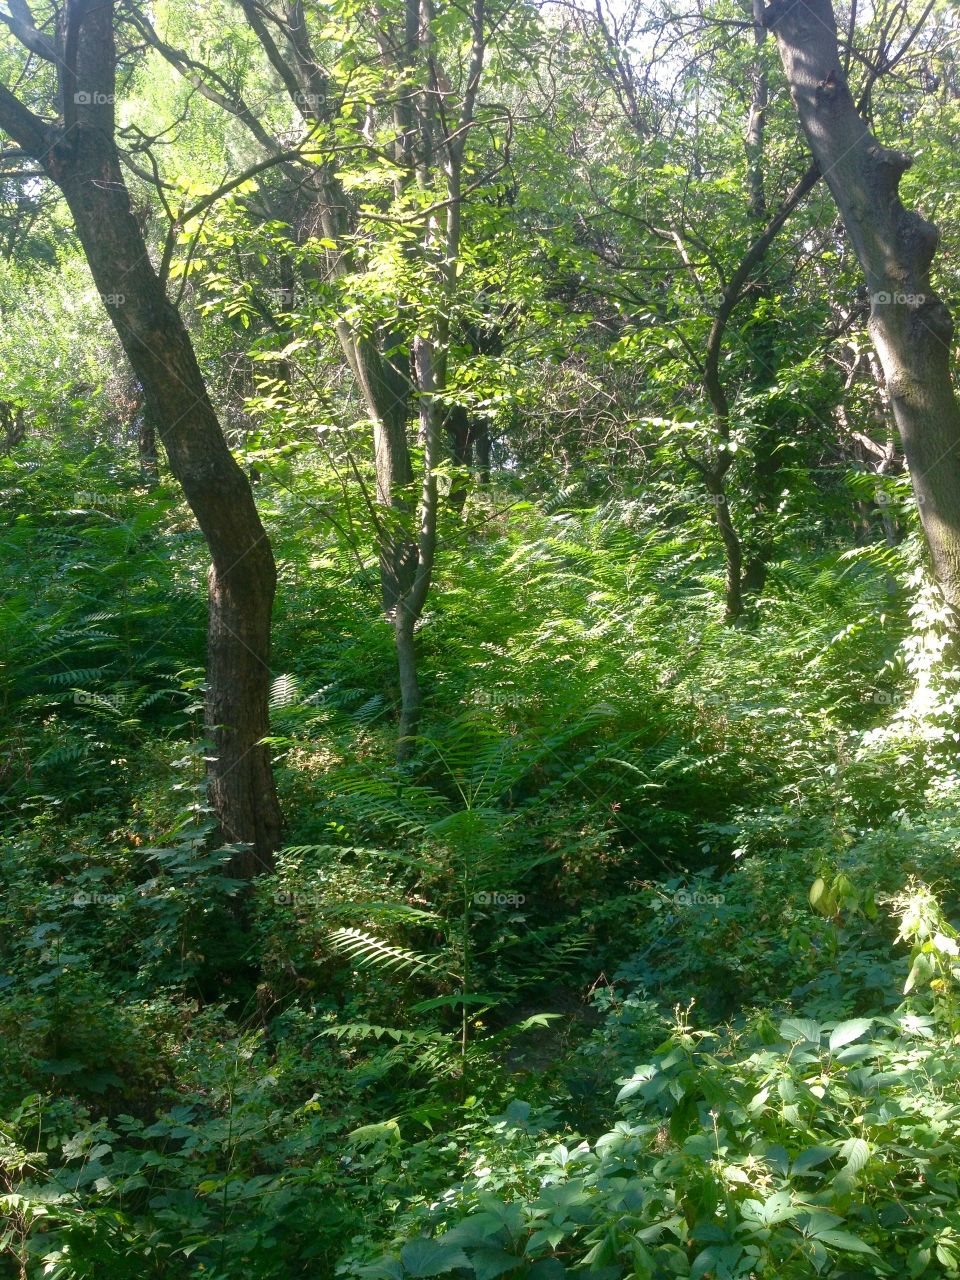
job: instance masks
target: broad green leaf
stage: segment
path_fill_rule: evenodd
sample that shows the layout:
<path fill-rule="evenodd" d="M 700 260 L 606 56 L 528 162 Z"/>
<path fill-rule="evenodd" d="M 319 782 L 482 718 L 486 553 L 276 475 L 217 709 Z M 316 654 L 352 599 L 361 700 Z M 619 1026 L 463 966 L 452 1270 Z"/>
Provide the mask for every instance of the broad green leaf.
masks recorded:
<path fill-rule="evenodd" d="M 822 1164 L 836 1154 L 834 1148 L 823 1146 L 816 1146 L 799 1153 L 792 1165 L 791 1174 L 795 1175 L 802 1174 Z"/>
<path fill-rule="evenodd" d="M 531 1111 L 531 1103 L 518 1099 L 514 1099 L 508 1105 L 504 1114 L 509 1123 L 515 1126 L 522 1126 L 528 1122 Z"/>
<path fill-rule="evenodd" d="M 829 1043 L 830 1052 L 834 1052 L 838 1049 L 859 1039 L 869 1031 L 873 1024 L 873 1019 L 857 1018 L 839 1023 L 830 1034 Z"/>
<path fill-rule="evenodd" d="M 875 1249 L 847 1231 L 830 1229 L 816 1234 L 814 1238 L 821 1243 L 828 1244 L 840 1249 L 850 1252 L 872 1254 L 876 1253 Z"/>
<path fill-rule="evenodd" d="M 846 1162 L 846 1166 L 849 1171 L 855 1173 L 860 1171 L 866 1164 L 870 1156 L 870 1147 L 864 1139 L 858 1137 L 854 1137 L 845 1142 L 840 1150 L 840 1155 Z"/>
<path fill-rule="evenodd" d="M 819 1046 L 823 1027 L 815 1020 L 802 1018 L 787 1018 L 780 1023 L 779 1033 L 784 1039 L 795 1042 L 807 1042 Z"/>
<path fill-rule="evenodd" d="M 909 994 L 915 987 L 924 985 L 931 979 L 935 972 L 935 966 L 929 955 L 920 952 L 915 959 L 903 989 L 903 994 Z"/>
<path fill-rule="evenodd" d="M 734 1274 L 733 1269 L 744 1254 L 744 1247 L 736 1244 L 732 1245 L 711 1244 L 697 1255 L 690 1268 L 690 1280 L 699 1280 L 708 1275 L 722 1280 Z"/>
<path fill-rule="evenodd" d="M 429 1238 L 421 1237 L 410 1241 L 402 1247 L 400 1258 L 406 1275 L 413 1277 L 432 1277 L 441 1275 L 458 1267 L 466 1267 L 470 1265 L 468 1257 L 458 1245 L 444 1244 Z"/>
<path fill-rule="evenodd" d="M 400 1139 L 400 1128 L 395 1118 L 384 1122 L 362 1126 L 350 1132 L 347 1139 L 349 1143 L 368 1144 L 384 1138 L 394 1141 Z"/>
<path fill-rule="evenodd" d="M 485 1246 L 474 1251 L 471 1256 L 471 1260 L 475 1275 L 475 1280 L 493 1280 L 497 1277 L 516 1269 L 524 1264 L 524 1260 L 508 1253 L 500 1248 Z"/>

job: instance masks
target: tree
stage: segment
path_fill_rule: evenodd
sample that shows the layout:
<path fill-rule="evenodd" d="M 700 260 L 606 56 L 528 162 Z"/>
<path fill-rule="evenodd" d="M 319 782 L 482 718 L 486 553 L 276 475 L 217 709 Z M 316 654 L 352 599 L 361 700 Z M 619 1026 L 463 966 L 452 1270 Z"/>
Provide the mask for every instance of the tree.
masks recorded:
<path fill-rule="evenodd" d="M 930 272 L 940 237 L 935 226 L 901 203 L 899 184 L 911 161 L 909 155 L 881 145 L 868 127 L 849 89 L 846 63 L 840 55 L 835 14 L 830 0 L 776 0 L 765 12 L 765 23 L 774 31 L 797 116 L 834 199 L 865 276 L 870 300 L 869 332 L 876 347 L 913 484 L 935 576 L 953 610 L 960 608 L 960 408 L 950 372 L 953 325 L 951 314 L 930 283 Z M 914 30 L 895 55 L 884 51 L 884 71 L 897 64 L 918 34 Z"/>
<path fill-rule="evenodd" d="M 277 577 L 270 543 L 255 506 L 249 482 L 228 449 L 183 319 L 168 298 L 132 209 L 116 140 L 115 100 L 117 69 L 114 5 L 108 0 L 68 0 L 54 37 L 38 29 L 27 4 L 17 0 L 0 17 L 26 51 L 54 69 L 58 110 L 51 122 L 0 84 L 0 127 L 63 194 L 98 291 L 141 386 L 173 472 L 199 524 L 210 550 L 206 722 L 214 745 L 208 768 L 210 796 L 225 838 L 242 846 L 234 859 L 234 871 L 246 877 L 268 867 L 280 834 L 280 812 L 267 749 L 260 743 L 268 729 L 270 622 Z"/>
<path fill-rule="evenodd" d="M 372 16 L 348 13 L 315 28 L 316 9 L 295 1 L 275 11 L 252 0 L 238 1 L 272 71 L 301 119 L 312 145 L 311 163 L 300 169 L 295 181 L 308 195 L 321 236 L 313 238 L 315 272 L 321 267 L 339 302 L 332 327 L 371 428 L 376 485 L 371 514 L 376 530 L 383 612 L 394 631 L 401 689 L 400 755 L 407 753 L 417 728 L 421 703 L 414 640 L 432 579 L 437 539 L 437 468 L 441 460 L 448 405 L 449 355 L 466 191 L 482 184 L 479 176 L 464 184 L 464 156 L 476 123 L 474 116 L 489 32 L 503 23 L 512 6 L 492 17 L 482 3 L 461 14 L 457 7 L 436 10 L 413 0 L 377 8 Z M 281 155 L 281 144 L 218 72 L 165 42 L 142 14 L 136 22 L 143 37 L 207 98 L 235 116 L 273 157 Z M 362 293 L 378 275 L 372 244 L 405 265 L 407 277 L 386 307 L 369 306 Z M 415 412 L 419 417 L 422 462 L 416 466 L 407 435 Z M 352 86 L 356 65 L 367 65 L 369 78 L 360 92 Z M 487 454 L 485 433 L 476 430 L 482 472 Z M 368 168 L 361 180 L 350 169 L 359 156 Z"/>

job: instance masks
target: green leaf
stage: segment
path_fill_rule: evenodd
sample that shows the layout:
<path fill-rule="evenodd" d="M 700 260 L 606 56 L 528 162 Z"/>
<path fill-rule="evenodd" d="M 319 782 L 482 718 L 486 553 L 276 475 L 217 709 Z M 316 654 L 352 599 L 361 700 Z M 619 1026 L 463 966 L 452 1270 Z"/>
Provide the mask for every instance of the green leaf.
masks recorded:
<path fill-rule="evenodd" d="M 935 966 L 929 955 L 921 952 L 916 957 L 903 989 L 903 994 L 909 994 L 915 987 L 924 985 L 931 979 L 935 972 Z"/>
<path fill-rule="evenodd" d="M 413 1277 L 431 1277 L 441 1275 L 458 1267 L 468 1267 L 470 1263 L 469 1259 L 462 1249 L 452 1244 L 443 1244 L 426 1237 L 421 1237 L 410 1241 L 402 1248 L 400 1256 L 406 1275 Z"/>
<path fill-rule="evenodd" d="M 403 1280 L 404 1271 L 402 1265 L 397 1258 L 386 1258 L 361 1268 L 358 1274 L 361 1280 Z"/>
<path fill-rule="evenodd" d="M 929 1266 L 931 1255 L 931 1251 L 927 1248 L 916 1247 L 907 1254 L 907 1262 L 910 1276 L 915 1278 L 920 1276 Z"/>
<path fill-rule="evenodd" d="M 875 1254 L 876 1250 L 855 1236 L 846 1231 L 831 1229 L 817 1234 L 814 1238 L 818 1241 L 846 1251 L 858 1253 Z"/>
<path fill-rule="evenodd" d="M 495 1247 L 481 1247 L 473 1252 L 471 1259 L 475 1274 L 476 1280 L 491 1280 L 523 1265 L 524 1260 Z"/>
<path fill-rule="evenodd" d="M 744 1248 L 740 1245 L 731 1245 L 711 1244 L 698 1254 L 691 1265 L 690 1280 L 699 1280 L 708 1275 L 725 1278 L 734 1274 L 734 1268 L 744 1253 Z"/>
<path fill-rule="evenodd" d="M 399 1126 L 395 1118 L 384 1122 L 363 1126 L 350 1132 L 347 1141 L 353 1144 L 369 1144 L 385 1138 L 391 1141 L 399 1140 L 401 1136 Z"/>
<path fill-rule="evenodd" d="M 830 1034 L 829 1043 L 830 1052 L 834 1052 L 838 1049 L 859 1039 L 869 1031 L 873 1024 L 873 1019 L 857 1018 L 839 1023 Z"/>
<path fill-rule="evenodd" d="M 553 1257 L 540 1260 L 531 1267 L 529 1273 L 530 1280 L 562 1280 L 566 1275 L 566 1269 L 559 1259 Z"/>
<path fill-rule="evenodd" d="M 833 1157 L 835 1153 L 834 1148 L 823 1146 L 816 1146 L 800 1153 L 793 1162 L 791 1174 L 796 1175 L 805 1173 Z"/>
<path fill-rule="evenodd" d="M 779 1191 L 770 1196 L 763 1204 L 760 1216 L 762 1221 L 768 1226 L 783 1222 L 797 1216 L 801 1211 L 800 1206 L 794 1204 L 790 1193 L 786 1191 Z"/>
<path fill-rule="evenodd" d="M 795 1042 L 805 1041 L 818 1046 L 822 1035 L 822 1027 L 816 1020 L 800 1018 L 787 1018 L 780 1023 L 779 1033 L 784 1039 Z"/>
<path fill-rule="evenodd" d="M 521 1126 L 527 1123 L 531 1110 L 531 1103 L 522 1100 L 514 1099 L 508 1105 L 504 1114 L 509 1123 L 515 1126 Z"/>
<path fill-rule="evenodd" d="M 854 1137 L 845 1142 L 840 1150 L 840 1155 L 846 1162 L 847 1169 L 853 1173 L 859 1172 L 868 1162 L 870 1155 L 870 1147 L 864 1139 L 858 1137 Z"/>

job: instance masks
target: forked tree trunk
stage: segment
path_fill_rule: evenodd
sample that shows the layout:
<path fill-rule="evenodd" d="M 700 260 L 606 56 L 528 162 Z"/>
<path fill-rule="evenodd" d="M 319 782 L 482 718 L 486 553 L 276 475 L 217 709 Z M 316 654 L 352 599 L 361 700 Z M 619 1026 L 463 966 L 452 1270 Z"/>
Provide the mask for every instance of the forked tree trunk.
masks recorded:
<path fill-rule="evenodd" d="M 953 326 L 951 313 L 931 287 L 929 273 L 939 240 L 937 228 L 901 203 L 898 191 L 900 179 L 910 163 L 908 155 L 880 146 L 855 107 L 839 55 L 836 24 L 831 0 L 778 0 L 765 11 L 765 22 L 775 33 L 791 93 L 802 128 L 829 187 L 865 275 L 871 302 L 869 330 L 878 353 L 909 469 L 936 579 L 954 610 L 960 608 L 960 408 L 949 371 Z"/>
<path fill-rule="evenodd" d="M 167 298 L 131 209 L 115 143 L 114 101 L 115 53 L 112 4 L 107 0 L 74 0 L 66 7 L 54 57 L 59 79 L 63 126 L 49 126 L 0 87 L 0 124 L 43 168 L 64 194 L 97 289 L 143 390 L 169 462 L 204 535 L 212 561 L 208 574 L 209 616 L 206 717 L 214 754 L 208 765 L 210 796 L 225 838 L 245 846 L 233 859 L 232 871 L 244 878 L 268 868 L 280 834 L 280 813 L 267 750 L 258 744 L 268 731 L 270 619 L 277 577 L 271 548 L 257 512 L 248 481 L 228 449 L 182 318 Z"/>

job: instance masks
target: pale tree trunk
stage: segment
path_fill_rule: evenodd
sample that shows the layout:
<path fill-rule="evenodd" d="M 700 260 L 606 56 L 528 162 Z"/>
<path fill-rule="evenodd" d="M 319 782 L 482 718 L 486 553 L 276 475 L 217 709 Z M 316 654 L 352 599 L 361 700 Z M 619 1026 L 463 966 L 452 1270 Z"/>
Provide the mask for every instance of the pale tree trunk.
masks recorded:
<path fill-rule="evenodd" d="M 432 223 L 422 244 L 436 277 L 438 313 L 426 332 L 412 342 L 417 387 L 404 359 L 388 354 L 405 346 L 404 336 L 385 330 L 369 336 L 358 332 L 342 317 L 336 325 L 336 334 L 371 421 L 377 484 L 376 501 L 370 504 L 377 531 L 384 612 L 394 627 L 401 687 L 400 756 L 409 752 L 419 718 L 420 702 L 414 635 L 432 578 L 436 544 L 437 499 L 436 468 L 439 461 L 442 405 L 456 264 L 459 254 L 463 153 L 472 124 L 485 51 L 485 0 L 473 0 L 470 15 L 472 37 L 461 106 L 455 119 L 450 112 L 449 83 L 435 63 L 430 0 L 402 0 L 402 21 L 391 31 L 377 29 L 385 14 L 374 7 L 374 35 L 393 83 L 391 87 L 396 133 L 393 157 L 400 171 L 394 191 L 399 198 L 413 181 L 427 190 L 439 175 L 444 179 L 447 215 L 444 228 Z M 313 51 L 301 1 L 293 0 L 273 10 L 255 0 L 237 0 L 270 63 L 306 121 L 319 129 L 330 125 L 337 109 L 319 59 Z M 355 269 L 349 234 L 358 221 L 348 202 L 333 158 L 316 168 L 311 183 L 319 198 L 324 236 L 332 245 L 327 254 L 328 277 L 341 280 Z M 418 503 L 406 430 L 416 389 L 425 456 Z M 207 82 L 200 91 L 245 122 L 259 138 L 263 130 L 241 101 L 225 91 L 222 81 L 213 87 Z M 185 56 L 165 45 L 142 20 L 143 35 L 183 74 Z M 489 444 L 485 437 L 479 450 L 484 474 L 489 470 Z"/>
<path fill-rule="evenodd" d="M 447 80 L 435 65 L 431 37 L 432 14 L 429 0 L 402 0 L 402 17 L 391 30 L 385 30 L 386 14 L 378 7 L 372 8 L 373 33 L 389 76 L 396 131 L 392 156 L 399 170 L 394 193 L 399 198 L 414 181 L 425 189 L 442 175 L 451 211 L 445 231 L 433 224 L 421 244 L 436 273 L 439 316 L 416 342 L 387 326 L 372 334 L 360 332 L 341 316 L 335 332 L 371 424 L 377 493 L 368 503 L 376 530 L 384 613 L 394 627 L 401 689 L 400 756 L 409 752 L 419 717 L 420 700 L 414 636 L 432 576 L 436 542 L 436 479 L 449 328 L 449 306 L 459 245 L 462 156 L 473 113 L 484 55 L 484 0 L 475 0 L 470 14 L 473 38 L 459 118 L 450 116 Z M 237 0 L 267 58 L 306 122 L 322 132 L 334 121 L 337 107 L 321 64 L 312 47 L 302 2 L 294 0 L 269 8 L 255 0 Z M 342 280 L 358 269 L 349 237 L 362 219 L 345 194 L 334 157 L 311 169 L 308 183 L 317 196 L 324 238 L 329 242 L 326 261 L 328 279 Z M 280 141 L 268 138 L 245 104 L 216 77 L 161 40 L 142 16 L 137 21 L 144 37 L 206 97 L 245 122 L 260 142 L 277 155 Z M 415 393 L 419 400 L 421 437 L 426 446 L 422 483 L 416 485 L 407 435 Z M 477 449 L 484 477 L 489 472 L 489 443 L 485 431 Z M 416 387 L 407 356 L 394 354 L 410 346 L 417 370 Z M 425 391 L 424 376 L 435 383 L 435 391 Z"/>
<path fill-rule="evenodd" d="M 903 205 L 898 194 L 900 178 L 910 164 L 910 157 L 879 145 L 859 113 L 850 92 L 839 52 L 835 17 L 830 0 L 778 0 L 764 13 L 767 26 L 775 32 L 791 94 L 802 128 L 829 187 L 865 275 L 871 302 L 869 330 L 877 350 L 911 476 L 935 576 L 953 609 L 960 608 L 960 408 L 949 371 L 953 326 L 951 313 L 931 287 L 929 273 L 939 240 L 937 228 Z"/>
<path fill-rule="evenodd" d="M 371 424 L 376 480 L 375 520 L 383 610 L 393 620 L 399 598 L 412 584 L 417 557 L 412 528 L 414 516 L 413 472 L 407 437 L 411 397 L 411 380 L 400 356 L 385 356 L 384 351 L 403 346 L 396 334 L 382 333 L 379 338 L 358 334 L 342 316 L 335 324 L 337 338 Z M 285 4 L 281 18 L 253 0 L 237 0 L 271 64 L 303 118 L 318 127 L 328 124 L 333 110 L 329 83 L 313 50 L 301 0 Z M 308 179 L 321 204 L 323 236 L 336 246 L 327 253 L 328 276 L 333 280 L 343 280 L 355 267 L 347 236 L 351 223 L 349 203 L 332 160 L 312 170 Z M 401 84 L 405 86 L 411 57 L 416 53 L 416 3 L 406 0 L 403 51 L 400 61 Z M 399 93 L 397 109 L 402 115 L 401 146 L 409 149 L 412 124 L 409 92 Z M 243 119 L 237 105 L 221 97 L 221 106 Z"/>
<path fill-rule="evenodd" d="M 435 563 L 438 513 L 438 494 L 436 473 L 440 452 L 440 432 L 436 354 L 433 339 L 418 336 L 414 343 L 414 357 L 419 396 L 420 426 L 424 449 L 416 564 L 410 586 L 400 596 L 394 614 L 395 640 L 400 680 L 401 710 L 397 751 L 398 760 L 404 761 L 412 752 L 421 714 L 422 701 L 415 644 L 415 629 L 426 603 Z"/>
<path fill-rule="evenodd" d="M 214 744 L 208 771 L 211 800 L 225 838 L 242 846 L 232 861 L 232 872 L 245 878 L 269 867 L 280 836 L 280 813 L 267 749 L 259 744 L 268 731 L 270 619 L 276 579 L 273 556 L 245 475 L 228 450 L 182 317 L 168 299 L 131 210 L 115 141 L 114 90 L 116 60 L 112 4 L 107 0 L 73 0 L 65 8 L 55 46 L 23 17 L 17 35 L 29 49 L 57 66 L 63 126 L 48 125 L 0 85 L 0 125 L 39 163 L 64 195 L 99 294 L 140 383 L 173 471 L 197 520 L 210 552 L 206 720 Z"/>
<path fill-rule="evenodd" d="M 422 615 L 434 569 L 437 542 L 438 502 L 436 471 L 441 455 L 442 417 L 441 400 L 447 385 L 448 354 L 462 232 L 463 164 L 467 136 L 474 119 L 474 110 L 485 58 L 485 0 L 475 0 L 471 12 L 472 46 L 462 106 L 455 122 L 448 122 L 442 109 L 444 77 L 437 66 L 432 45 L 432 11 L 428 0 L 423 0 L 423 55 L 430 74 L 422 125 L 422 150 L 425 155 L 437 156 L 443 172 L 447 210 L 442 224 L 431 219 L 425 240 L 426 254 L 434 259 L 437 302 L 436 317 L 429 332 L 414 339 L 414 358 L 424 456 L 418 523 L 416 564 L 411 585 L 397 601 L 395 629 L 401 677 L 401 716 L 397 758 L 403 761 L 410 753 L 419 724 L 422 699 L 419 684 L 414 638 L 415 627 Z M 423 167 L 418 167 L 421 184 L 430 176 Z"/>

